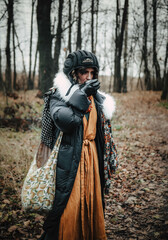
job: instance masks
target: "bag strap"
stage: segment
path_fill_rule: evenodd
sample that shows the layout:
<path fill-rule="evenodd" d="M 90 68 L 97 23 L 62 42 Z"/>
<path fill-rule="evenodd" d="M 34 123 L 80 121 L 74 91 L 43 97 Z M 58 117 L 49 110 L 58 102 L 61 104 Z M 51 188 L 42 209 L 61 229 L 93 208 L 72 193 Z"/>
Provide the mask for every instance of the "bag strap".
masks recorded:
<path fill-rule="evenodd" d="M 36 164 L 38 168 L 39 168 L 45 165 L 45 164 L 49 158 L 51 153 L 51 149 L 43 143 L 41 142 L 38 148 L 36 156 Z M 56 145 L 58 148 L 58 144 L 60 146 L 63 135 L 63 133 L 61 130 L 60 132 L 57 139 L 55 143 L 55 144 L 54 148 Z"/>

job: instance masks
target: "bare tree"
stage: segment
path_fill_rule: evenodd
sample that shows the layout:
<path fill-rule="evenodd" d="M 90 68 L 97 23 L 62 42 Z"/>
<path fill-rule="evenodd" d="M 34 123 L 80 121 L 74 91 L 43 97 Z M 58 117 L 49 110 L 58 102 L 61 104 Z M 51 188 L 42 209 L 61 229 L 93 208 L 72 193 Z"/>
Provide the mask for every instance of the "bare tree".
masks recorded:
<path fill-rule="evenodd" d="M 51 31 L 50 26 L 51 28 L 51 22 L 50 18 L 51 6 L 52 0 L 44 1 L 46 0 L 38 0 L 37 7 L 37 15 L 38 35 L 38 39 L 39 59 L 39 77 L 40 89 L 43 93 L 49 89 L 52 85 L 52 59 L 51 54 L 52 40 Z"/>
<path fill-rule="evenodd" d="M 36 66 L 37 62 L 38 48 L 38 41 L 37 43 L 35 55 L 34 66 L 33 71 L 32 78 L 33 84 L 35 80 Z M 34 87 L 34 84 L 33 85 Z"/>
<path fill-rule="evenodd" d="M 144 63 L 144 69 L 145 85 L 147 90 L 151 90 L 151 85 L 150 72 L 148 66 L 148 51 L 147 46 L 148 34 L 148 30 L 147 13 L 148 13 L 147 8 L 147 0 L 143 0 L 144 6 L 144 22 L 143 39 L 143 44 L 142 55 L 142 59 Z"/>
<path fill-rule="evenodd" d="M 26 66 L 24 58 L 24 54 L 23 51 L 20 46 L 21 45 L 19 39 L 18 35 L 15 28 L 14 29 L 15 35 L 17 42 L 17 46 L 21 54 L 23 67 L 23 72 L 25 76 L 26 80 L 27 80 Z M 25 83 L 24 84 L 25 86 Z"/>
<path fill-rule="evenodd" d="M 161 90 L 162 88 L 162 82 L 160 72 L 160 67 L 157 56 L 156 44 L 157 42 L 157 4 L 158 0 L 152 0 L 153 10 L 153 65 L 155 69 L 156 77 L 156 84 L 155 89 L 157 90 Z"/>
<path fill-rule="evenodd" d="M 78 18 L 77 33 L 77 43 L 76 47 L 77 51 L 79 49 L 81 49 L 82 45 L 81 29 L 81 16 L 82 12 L 81 14 L 82 6 L 82 0 L 78 0 Z"/>
<path fill-rule="evenodd" d="M 11 34 L 11 27 L 13 19 L 13 4 L 14 4 L 13 0 L 7 0 L 9 1 L 5 1 L 5 2 L 7 9 L 8 17 L 7 24 L 7 28 L 6 45 L 6 50 L 5 48 L 6 56 L 6 66 L 5 75 L 6 85 L 7 91 L 12 91 L 12 85 L 11 68 L 11 50 L 10 46 Z"/>
<path fill-rule="evenodd" d="M 95 5 L 95 0 L 92 0 L 91 3 L 91 48 L 93 53 L 96 53 L 97 38 L 98 30 L 98 16 L 99 4 L 99 0 L 96 0 L 96 4 Z M 96 26 L 95 23 L 95 19 L 94 17 L 96 13 Z"/>
<path fill-rule="evenodd" d="M 13 47 L 13 89 L 17 90 L 16 89 L 16 82 L 17 78 L 16 63 L 16 51 L 15 36 L 15 25 L 14 16 L 13 14 L 12 29 L 12 33 Z"/>
<path fill-rule="evenodd" d="M 120 8 L 119 4 L 120 4 L 119 0 L 117 0 L 116 3 L 116 19 L 115 34 L 115 52 L 114 63 L 115 61 L 114 65 L 115 63 L 114 68 L 115 68 L 114 73 L 114 78 L 113 91 L 116 92 L 117 92 L 117 80 L 118 80 L 116 75 L 117 71 L 117 67 L 118 51 L 119 51 L 118 48 L 119 48 L 118 45 L 119 34 L 120 20 Z M 119 85 L 122 85 L 121 84 L 121 79 L 119 79 L 120 83 Z M 118 87 L 122 88 L 120 86 Z"/>
<path fill-rule="evenodd" d="M 116 92 L 121 92 L 121 86 L 122 88 L 121 79 L 121 60 L 123 44 L 124 33 L 125 29 L 127 16 L 128 12 L 128 0 L 125 0 L 122 19 L 121 30 L 120 27 L 120 15 L 119 0 L 117 0 L 116 20 L 116 27 L 115 31 L 116 35 L 115 40 L 115 60 L 114 77 L 114 82 L 113 91 Z"/>
<path fill-rule="evenodd" d="M 1 48 L 0 50 L 0 90 L 3 90 L 3 81 L 2 68 L 2 63 L 1 52 Z"/>
<path fill-rule="evenodd" d="M 69 0 L 69 26 L 68 41 L 68 48 L 69 52 L 72 52 L 71 43 L 72 39 L 71 41 L 72 28 L 71 24 L 72 20 L 71 7 L 71 0 Z"/>
<path fill-rule="evenodd" d="M 94 44 L 94 0 L 92 0 L 91 3 L 91 48 L 93 53 L 95 53 Z"/>
<path fill-rule="evenodd" d="M 168 100 L 168 70 L 167 66 L 168 54 L 168 41 L 166 47 L 166 52 L 164 64 L 164 68 L 163 83 L 163 89 L 161 99 L 164 100 Z"/>
<path fill-rule="evenodd" d="M 97 0 L 96 3 L 96 25 L 95 29 L 96 31 L 95 36 L 95 40 L 94 51 L 96 55 L 96 50 L 98 39 L 98 22 L 99 8 L 99 0 Z"/>
<path fill-rule="evenodd" d="M 55 46 L 54 57 L 53 73 L 53 74 L 57 73 L 59 69 L 59 59 L 61 47 L 62 30 L 62 17 L 64 0 L 59 0 L 59 7 L 58 18 L 58 22 L 56 36 Z"/>
<path fill-rule="evenodd" d="M 33 80 L 31 76 L 32 60 L 32 45 L 33 29 L 33 22 L 34 12 L 34 8 L 36 0 L 32 0 L 32 4 L 31 15 L 31 21 L 30 36 L 30 41 L 29 56 L 29 73 L 28 78 L 28 82 L 27 86 L 28 84 L 28 89 L 32 89 L 34 88 L 34 84 Z"/>
<path fill-rule="evenodd" d="M 123 92 L 126 93 L 127 91 L 127 70 L 128 64 L 127 50 L 128 46 L 127 48 L 128 43 L 127 45 L 128 39 L 128 13 L 127 13 L 125 26 L 125 30 L 124 45 L 124 68 L 123 83 Z M 128 7 L 129 9 L 129 6 Z"/>

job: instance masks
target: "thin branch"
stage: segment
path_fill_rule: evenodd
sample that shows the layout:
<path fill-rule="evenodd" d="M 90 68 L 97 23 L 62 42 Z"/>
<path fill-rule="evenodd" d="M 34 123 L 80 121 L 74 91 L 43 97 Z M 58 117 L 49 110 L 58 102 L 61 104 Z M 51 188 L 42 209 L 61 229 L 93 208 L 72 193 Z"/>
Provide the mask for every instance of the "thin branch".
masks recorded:
<path fill-rule="evenodd" d="M 7 8 L 0 18 L 0 22 L 2 20 L 5 15 L 7 11 Z"/>
<path fill-rule="evenodd" d="M 7 8 L 8 4 L 6 0 L 5 0 L 3 0 Z"/>
<path fill-rule="evenodd" d="M 24 56 L 23 51 L 20 46 L 19 38 L 17 34 L 15 27 L 14 29 L 15 35 L 17 39 L 18 45 L 18 47 L 21 53 L 22 57 L 23 66 L 24 72 L 26 76 L 27 79 L 26 66 L 25 68 Z"/>
<path fill-rule="evenodd" d="M 77 20 L 77 18 L 70 23 L 72 24 L 70 24 L 65 28 L 60 32 L 63 33 L 65 31 L 70 27 L 72 27 L 72 26 Z M 57 34 L 52 34 L 51 37 L 53 38 L 57 37 Z"/>

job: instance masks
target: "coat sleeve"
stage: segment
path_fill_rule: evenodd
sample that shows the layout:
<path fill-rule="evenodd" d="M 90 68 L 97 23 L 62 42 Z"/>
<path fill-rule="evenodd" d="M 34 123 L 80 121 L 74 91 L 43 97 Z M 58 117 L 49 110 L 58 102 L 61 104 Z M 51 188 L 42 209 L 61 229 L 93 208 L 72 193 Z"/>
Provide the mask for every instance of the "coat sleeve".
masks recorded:
<path fill-rule="evenodd" d="M 79 89 L 77 89 L 72 95 L 67 102 L 68 104 L 79 111 L 83 113 L 85 113 L 89 106 L 90 102 L 88 99 L 86 94 Z"/>
<path fill-rule="evenodd" d="M 80 92 L 82 91 L 78 90 L 80 91 L 76 96 L 76 93 L 73 94 L 68 101 L 68 102 L 61 100 L 54 94 L 50 97 L 50 109 L 51 117 L 53 120 L 55 124 L 61 131 L 69 133 L 71 132 L 78 126 L 82 123 L 82 120 L 85 112 L 89 105 L 89 104 L 88 100 L 84 100 L 84 96 L 81 96 L 80 98 Z M 77 100 L 77 104 L 76 102 Z"/>

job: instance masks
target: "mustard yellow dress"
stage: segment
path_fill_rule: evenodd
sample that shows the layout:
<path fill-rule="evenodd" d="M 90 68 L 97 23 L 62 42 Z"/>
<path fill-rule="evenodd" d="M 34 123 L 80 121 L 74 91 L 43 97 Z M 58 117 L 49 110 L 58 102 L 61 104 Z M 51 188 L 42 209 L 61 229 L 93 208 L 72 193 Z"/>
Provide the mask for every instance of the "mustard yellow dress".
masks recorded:
<path fill-rule="evenodd" d="M 91 98 L 92 108 L 90 112 L 88 122 L 84 115 L 83 121 L 84 131 L 81 158 L 78 169 L 74 184 L 69 200 L 65 209 L 61 217 L 59 229 L 59 240 L 105 240 L 107 239 L 105 231 L 104 216 L 102 204 L 100 179 L 99 172 L 98 159 L 96 145 L 94 140 L 96 135 L 96 130 L 97 114 L 93 98 Z"/>

